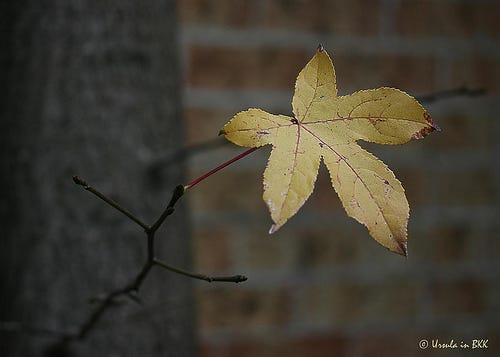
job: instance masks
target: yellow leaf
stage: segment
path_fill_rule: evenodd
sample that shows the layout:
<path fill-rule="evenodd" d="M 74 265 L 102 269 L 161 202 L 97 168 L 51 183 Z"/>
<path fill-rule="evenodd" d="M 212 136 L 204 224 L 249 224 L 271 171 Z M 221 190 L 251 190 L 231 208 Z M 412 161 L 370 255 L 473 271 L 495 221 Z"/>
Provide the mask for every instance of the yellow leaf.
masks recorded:
<path fill-rule="evenodd" d="M 406 255 L 407 227 L 409 207 L 402 185 L 384 163 L 358 145 L 357 139 L 383 144 L 401 144 L 413 139 L 419 139 L 435 130 L 439 130 L 423 107 L 411 96 L 397 89 L 385 88 L 359 91 L 347 96 L 337 96 L 336 79 L 333 64 L 326 51 L 320 46 L 315 55 L 298 75 L 292 104 L 294 117 L 271 114 L 259 109 L 251 109 L 238 113 L 221 131 L 227 139 L 240 146 L 255 147 L 271 144 L 273 148 L 264 175 L 264 198 L 274 223 L 269 232 L 274 232 L 299 210 L 312 193 L 322 158 L 328 169 L 332 184 L 348 215 L 365 225 L 374 239 L 393 252 Z"/>

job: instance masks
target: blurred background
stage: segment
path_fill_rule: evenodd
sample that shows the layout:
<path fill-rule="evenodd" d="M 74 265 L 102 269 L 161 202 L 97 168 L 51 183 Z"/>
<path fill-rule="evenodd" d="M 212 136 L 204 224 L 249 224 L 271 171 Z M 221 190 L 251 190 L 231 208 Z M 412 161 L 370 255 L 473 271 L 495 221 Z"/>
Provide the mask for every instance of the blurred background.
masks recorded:
<path fill-rule="evenodd" d="M 184 88 L 183 109 L 188 145 L 212 141 L 222 126 L 237 112 L 254 106 L 276 114 L 291 115 L 291 101 L 296 76 L 321 42 L 334 61 L 340 95 L 363 89 L 392 85 L 418 97 L 463 88 L 485 90 L 484 96 L 457 95 L 423 103 L 443 131 L 402 146 L 390 147 L 362 144 L 389 165 L 404 185 L 411 208 L 407 259 L 391 253 L 372 240 L 364 227 L 347 217 L 329 181 L 327 170 L 322 166 L 313 195 L 297 215 L 272 237 L 266 233 L 272 223 L 262 198 L 262 176 L 270 149 L 261 149 L 198 185 L 189 195 L 193 232 L 194 263 L 197 271 L 246 274 L 250 280 L 237 286 L 196 284 L 197 318 L 201 356 L 406 356 L 422 354 L 417 342 L 424 338 L 469 343 L 471 339 L 489 339 L 489 354 L 500 353 L 500 273 L 499 138 L 500 6 L 499 1 L 445 0 L 265 1 L 214 1 L 192 0 L 177 3 Z M 194 155 L 189 161 L 189 177 L 195 177 L 245 149 L 229 145 Z M 458 353 L 453 350 L 432 353 Z"/>
<path fill-rule="evenodd" d="M 423 354 L 419 340 L 472 344 L 473 339 L 488 340 L 488 355 L 500 355 L 500 145 L 500 92 L 500 2 L 493 0 L 356 0 L 350 1 L 252 0 L 104 1 L 56 0 L 50 2 L 4 1 L 0 8 L 1 61 L 0 180 L 0 356 L 10 356 L 373 356 L 414 356 Z M 93 309 L 89 299 L 124 285 L 137 273 L 145 257 L 144 237 L 140 228 L 70 181 L 76 173 L 150 223 L 164 207 L 175 184 L 191 180 L 245 150 L 216 137 L 221 128 L 235 113 L 253 106 L 277 114 L 290 115 L 295 78 L 321 42 L 334 61 L 340 95 L 381 86 L 397 87 L 420 99 L 442 131 L 401 146 L 362 145 L 383 160 L 403 183 L 411 207 L 407 259 L 389 252 L 372 239 L 365 228 L 347 216 L 331 186 L 326 168 L 321 167 L 314 193 L 299 213 L 272 237 L 267 233 L 272 223 L 262 198 L 262 176 L 271 148 L 261 149 L 198 184 L 178 203 L 174 218 L 158 233 L 157 256 L 177 266 L 210 275 L 245 274 L 249 280 L 241 284 L 209 283 L 154 269 L 139 293 L 142 304 L 125 301 L 112 309 L 83 343 L 61 344 L 61 332 L 74 331 Z M 468 355 L 470 351 L 429 348 L 428 355 Z"/>

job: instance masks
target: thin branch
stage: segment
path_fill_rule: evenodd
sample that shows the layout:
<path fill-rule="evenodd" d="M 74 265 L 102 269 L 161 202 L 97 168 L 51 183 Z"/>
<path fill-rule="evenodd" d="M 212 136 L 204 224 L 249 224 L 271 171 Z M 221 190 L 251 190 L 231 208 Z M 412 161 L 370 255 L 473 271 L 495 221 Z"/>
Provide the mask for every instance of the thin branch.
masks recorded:
<path fill-rule="evenodd" d="M 86 190 L 92 193 L 111 206 L 125 215 L 130 219 L 146 230 L 149 228 L 147 225 L 129 211 L 120 205 L 110 198 L 104 195 L 100 192 L 91 186 L 84 180 L 77 176 L 73 176 L 74 183 L 81 186 Z"/>
<path fill-rule="evenodd" d="M 147 276 L 153 265 L 152 262 L 147 261 L 137 276 L 126 286 L 115 290 L 108 293 L 106 297 L 102 299 L 98 306 L 81 326 L 78 332 L 74 337 L 78 339 L 84 339 L 97 323 L 108 309 L 115 304 L 115 299 L 122 295 L 129 297 L 132 297 L 131 293 L 138 290 Z"/>
<path fill-rule="evenodd" d="M 242 282 L 248 279 L 241 275 L 225 277 L 210 277 L 206 275 L 191 273 L 179 268 L 171 266 L 155 258 L 155 234 L 168 216 L 174 213 L 174 206 L 183 195 L 185 191 L 185 186 L 179 184 L 174 190 L 167 206 L 160 215 L 158 219 L 150 226 L 140 220 L 126 209 L 121 206 L 111 199 L 92 187 L 84 180 L 77 176 L 73 176 L 73 181 L 78 185 L 82 186 L 85 190 L 89 191 L 122 213 L 142 227 L 147 235 L 147 258 L 142 268 L 135 278 L 126 285 L 110 292 L 102 298 L 97 300 L 97 306 L 83 323 L 76 333 L 61 335 L 60 343 L 64 344 L 72 340 L 82 340 L 91 332 L 103 316 L 111 307 L 116 305 L 117 298 L 121 296 L 125 296 L 137 302 L 141 302 L 134 293 L 136 293 L 150 272 L 153 266 L 157 265 L 182 275 L 211 282 L 217 281 L 224 282 Z"/>
<path fill-rule="evenodd" d="M 153 160 L 149 167 L 150 174 L 157 174 L 166 167 L 174 163 L 185 160 L 199 153 L 204 153 L 230 144 L 230 142 L 221 138 L 215 138 L 217 139 L 212 139 L 180 149 L 174 151 L 170 151 L 163 155 Z M 466 87 L 459 87 L 459 88 L 441 91 L 416 97 L 419 102 L 426 103 L 432 103 L 438 101 L 447 99 L 456 96 L 467 96 L 472 97 L 486 94 L 485 89 L 470 89 Z"/>
<path fill-rule="evenodd" d="M 247 277 L 242 275 L 224 276 L 208 276 L 203 274 L 193 273 L 173 266 L 169 265 L 162 261 L 158 259 L 154 259 L 153 263 L 165 269 L 193 278 L 203 280 L 209 282 L 213 282 L 217 281 L 222 282 L 231 282 L 238 283 L 246 281 Z"/>
<path fill-rule="evenodd" d="M 175 187 L 175 188 L 171 198 L 167 206 L 155 223 L 149 228 L 147 230 L 148 233 L 153 233 L 157 231 L 166 218 L 174 212 L 174 207 L 176 203 L 183 195 L 185 191 L 185 189 L 183 185 L 179 185 Z"/>
<path fill-rule="evenodd" d="M 151 173 L 156 173 L 174 163 L 185 160 L 190 157 L 196 154 L 206 152 L 210 150 L 216 149 L 230 144 L 228 141 L 220 137 L 208 140 L 204 142 L 188 146 L 174 151 L 170 151 L 163 155 L 155 159 L 151 164 L 149 168 Z"/>

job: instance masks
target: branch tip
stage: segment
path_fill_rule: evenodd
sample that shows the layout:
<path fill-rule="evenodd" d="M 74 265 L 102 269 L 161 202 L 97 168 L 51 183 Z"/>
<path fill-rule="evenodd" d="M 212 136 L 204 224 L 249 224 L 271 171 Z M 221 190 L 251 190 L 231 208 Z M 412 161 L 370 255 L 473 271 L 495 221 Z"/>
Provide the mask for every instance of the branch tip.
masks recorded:
<path fill-rule="evenodd" d="M 168 206 L 169 207 L 173 208 L 173 207 L 178 200 L 184 195 L 185 191 L 185 186 L 181 184 L 180 184 L 176 186 L 173 192 L 172 197 Z"/>
<path fill-rule="evenodd" d="M 88 187 L 88 183 L 84 180 L 78 176 L 76 175 L 75 174 L 72 178 L 74 183 L 81 186 L 86 187 Z"/>

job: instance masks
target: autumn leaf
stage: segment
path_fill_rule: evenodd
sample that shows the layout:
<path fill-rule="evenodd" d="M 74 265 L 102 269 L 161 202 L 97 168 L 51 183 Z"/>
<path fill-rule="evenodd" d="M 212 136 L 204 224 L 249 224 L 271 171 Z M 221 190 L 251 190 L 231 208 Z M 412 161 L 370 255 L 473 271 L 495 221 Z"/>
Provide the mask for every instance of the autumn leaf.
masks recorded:
<path fill-rule="evenodd" d="M 358 145 L 356 141 L 361 140 L 383 144 L 403 144 L 412 139 L 420 139 L 438 128 L 423 107 L 411 96 L 397 89 L 384 87 L 376 89 L 359 91 L 347 96 L 337 96 L 336 77 L 332 62 L 326 51 L 320 46 L 313 57 L 297 77 L 292 105 L 294 117 L 271 114 L 259 109 L 249 109 L 234 116 L 224 127 L 221 132 L 227 139 L 240 146 L 255 147 L 271 144 L 273 148 L 264 175 L 264 190 L 263 197 L 269 209 L 274 224 L 269 233 L 277 231 L 299 210 L 312 193 L 322 158 L 328 169 L 332 184 L 348 215 L 365 225 L 373 238 L 381 244 L 392 251 L 406 256 L 407 226 L 409 215 L 409 206 L 401 183 L 384 163 Z"/>

